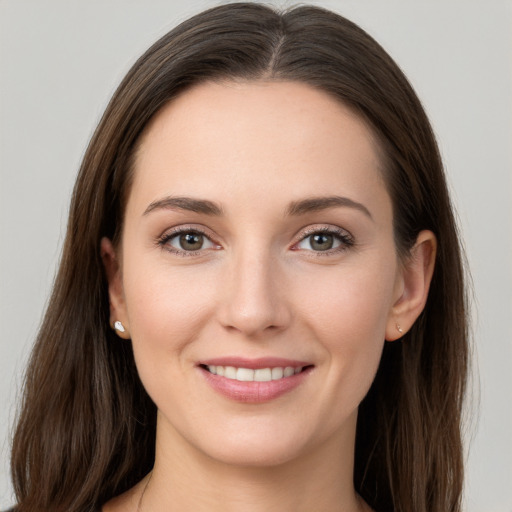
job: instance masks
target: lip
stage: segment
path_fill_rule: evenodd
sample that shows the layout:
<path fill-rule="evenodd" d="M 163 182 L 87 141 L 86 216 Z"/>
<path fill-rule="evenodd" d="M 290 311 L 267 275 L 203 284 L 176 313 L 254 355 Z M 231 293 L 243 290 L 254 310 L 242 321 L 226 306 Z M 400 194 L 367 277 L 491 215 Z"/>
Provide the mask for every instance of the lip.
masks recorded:
<path fill-rule="evenodd" d="M 279 358 L 267 358 L 250 359 L 235 357 L 224 357 L 205 360 L 198 363 L 198 368 L 206 382 L 213 390 L 225 397 L 236 402 L 257 404 L 271 401 L 297 388 L 307 379 L 314 367 L 310 362 Z M 226 378 L 222 376 L 212 374 L 205 367 L 209 365 L 222 366 L 230 366 L 254 369 L 282 367 L 304 367 L 300 373 L 277 380 L 265 382 L 258 382 L 254 381 L 244 382 Z"/>

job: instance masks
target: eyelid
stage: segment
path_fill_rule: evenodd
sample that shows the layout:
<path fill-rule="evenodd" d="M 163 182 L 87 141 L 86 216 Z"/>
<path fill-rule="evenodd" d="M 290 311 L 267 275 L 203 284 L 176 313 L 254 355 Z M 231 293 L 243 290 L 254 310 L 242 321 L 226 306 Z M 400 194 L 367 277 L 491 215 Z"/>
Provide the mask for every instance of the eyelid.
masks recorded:
<path fill-rule="evenodd" d="M 222 249 L 222 245 L 217 241 L 215 236 L 207 229 L 201 225 L 191 224 L 180 225 L 166 229 L 155 241 L 157 246 L 179 256 L 199 256 L 208 251 Z M 310 253 L 316 256 L 326 256 L 342 252 L 354 246 L 355 242 L 354 238 L 350 232 L 338 226 L 332 225 L 319 224 L 317 225 L 311 225 L 303 229 L 295 236 L 295 240 L 290 248 L 292 251 L 302 251 Z M 189 251 L 181 250 L 168 244 L 169 240 L 183 233 L 188 233 L 193 232 L 203 235 L 216 247 L 205 248 L 194 251 Z M 336 236 L 340 243 L 337 247 L 323 251 L 317 251 L 299 248 L 297 246 L 308 237 L 312 235 L 321 233 Z"/>
<path fill-rule="evenodd" d="M 210 232 L 200 225 L 190 224 L 188 225 L 179 225 L 165 230 L 156 240 L 156 245 L 174 254 L 181 256 L 199 256 L 204 253 L 213 249 L 216 250 L 223 248 L 215 239 Z M 209 240 L 214 247 L 211 247 L 194 251 L 189 251 L 181 250 L 168 244 L 169 241 L 183 233 L 196 233 L 200 234 Z"/>
<path fill-rule="evenodd" d="M 338 226 L 322 224 L 324 225 L 315 225 L 309 226 L 301 230 L 297 236 L 295 242 L 293 242 L 291 249 L 297 251 L 303 251 L 312 253 L 316 256 L 324 256 L 342 252 L 355 245 L 355 241 L 353 235 L 348 231 Z M 301 249 L 296 246 L 313 234 L 329 234 L 337 237 L 340 242 L 340 246 L 323 251 L 317 251 L 305 249 Z"/>

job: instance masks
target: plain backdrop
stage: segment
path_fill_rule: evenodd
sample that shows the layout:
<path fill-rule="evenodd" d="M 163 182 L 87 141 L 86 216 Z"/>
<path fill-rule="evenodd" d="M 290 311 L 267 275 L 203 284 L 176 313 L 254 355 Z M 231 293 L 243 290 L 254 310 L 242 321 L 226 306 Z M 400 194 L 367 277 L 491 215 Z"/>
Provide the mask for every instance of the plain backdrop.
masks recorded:
<path fill-rule="evenodd" d="M 13 502 L 8 469 L 10 433 L 20 391 L 21 377 L 53 280 L 65 228 L 70 191 L 86 144 L 112 92 L 135 59 L 157 38 L 190 15 L 218 3 L 210 0 L 0 0 L 0 431 L 0 509 Z M 461 224 L 474 283 L 474 383 L 475 392 L 469 412 L 466 505 L 467 512 L 512 512 L 512 221 L 512 2 L 505 0 L 309 0 L 314 4 L 334 9 L 361 25 L 389 51 L 411 80 L 429 114 L 438 137 Z M 292 5 L 281 0 L 280 6 Z"/>

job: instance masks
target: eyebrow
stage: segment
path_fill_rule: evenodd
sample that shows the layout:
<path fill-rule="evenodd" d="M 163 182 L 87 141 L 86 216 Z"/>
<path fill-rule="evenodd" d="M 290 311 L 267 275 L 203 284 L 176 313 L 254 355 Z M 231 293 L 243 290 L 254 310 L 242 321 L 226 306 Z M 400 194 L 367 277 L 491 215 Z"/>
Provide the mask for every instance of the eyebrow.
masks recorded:
<path fill-rule="evenodd" d="M 360 211 L 372 220 L 374 220 L 369 210 L 362 204 L 346 197 L 336 196 L 329 196 L 325 197 L 317 197 L 307 198 L 303 200 L 292 202 L 287 209 L 287 214 L 291 216 L 297 216 L 312 212 L 316 212 L 337 207 L 346 207 L 355 209 Z"/>
<path fill-rule="evenodd" d="M 368 209 L 362 204 L 346 197 L 336 196 L 329 196 L 325 197 L 312 197 L 290 203 L 286 211 L 287 215 L 292 216 L 298 216 L 313 212 L 317 212 L 331 208 L 342 207 L 346 207 L 353 208 L 360 211 L 373 220 L 372 216 Z M 155 210 L 161 209 L 180 210 L 184 210 L 214 216 L 223 216 L 223 211 L 220 205 L 208 200 L 198 199 L 187 197 L 174 197 L 170 196 L 152 202 L 146 209 L 143 215 L 146 215 Z"/>
<path fill-rule="evenodd" d="M 221 207 L 212 201 L 192 198 L 188 197 L 174 197 L 170 196 L 152 202 L 146 209 L 143 215 L 146 215 L 155 210 L 161 209 L 180 210 L 184 210 L 214 216 L 221 216 L 223 212 Z"/>

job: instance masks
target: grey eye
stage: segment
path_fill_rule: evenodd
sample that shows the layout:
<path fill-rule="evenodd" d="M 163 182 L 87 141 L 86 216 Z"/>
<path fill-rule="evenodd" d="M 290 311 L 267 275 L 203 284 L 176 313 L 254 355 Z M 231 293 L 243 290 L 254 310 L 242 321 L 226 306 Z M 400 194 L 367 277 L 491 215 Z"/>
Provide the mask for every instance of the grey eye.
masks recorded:
<path fill-rule="evenodd" d="M 334 244 L 334 239 L 333 235 L 325 234 L 317 234 L 311 236 L 310 244 L 312 249 L 320 251 L 324 250 L 328 250 L 332 248 Z"/>
<path fill-rule="evenodd" d="M 186 251 L 198 251 L 204 249 L 213 247 L 213 243 L 204 235 L 201 233 L 193 231 L 188 231 L 176 235 L 171 238 L 168 243 L 173 247 L 179 250 Z"/>
<path fill-rule="evenodd" d="M 325 251 L 341 246 L 340 238 L 333 234 L 327 233 L 316 233 L 306 237 L 302 240 L 300 242 L 297 247 L 300 249 L 303 249 L 317 251 Z"/>

